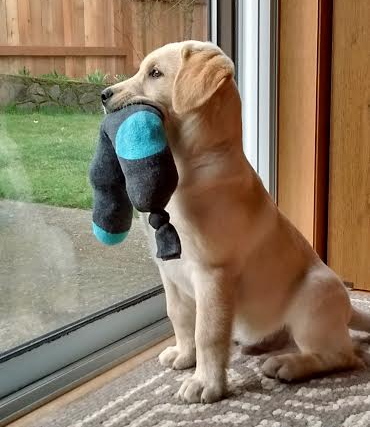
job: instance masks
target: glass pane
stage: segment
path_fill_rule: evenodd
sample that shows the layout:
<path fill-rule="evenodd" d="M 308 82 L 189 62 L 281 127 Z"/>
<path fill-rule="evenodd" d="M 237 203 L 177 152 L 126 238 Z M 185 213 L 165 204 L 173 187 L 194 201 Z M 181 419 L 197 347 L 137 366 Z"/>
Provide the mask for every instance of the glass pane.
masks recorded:
<path fill-rule="evenodd" d="M 207 40 L 207 0 L 93 0 L 86 2 L 79 0 L 55 0 L 51 2 L 32 0 L 25 9 L 20 2 L 4 2 L 0 8 L 0 27 L 9 29 L 0 33 L 0 44 L 9 47 L 9 56 L 0 56 L 0 322 L 0 353 L 157 285 L 160 281 L 156 266 L 150 256 L 146 237 L 136 216 L 128 238 L 122 245 L 111 247 L 103 246 L 95 240 L 91 230 L 92 193 L 88 180 L 88 170 L 95 148 L 99 125 L 102 119 L 99 95 L 104 86 L 124 79 L 133 74 L 144 56 L 152 50 L 168 42 L 190 39 Z"/>

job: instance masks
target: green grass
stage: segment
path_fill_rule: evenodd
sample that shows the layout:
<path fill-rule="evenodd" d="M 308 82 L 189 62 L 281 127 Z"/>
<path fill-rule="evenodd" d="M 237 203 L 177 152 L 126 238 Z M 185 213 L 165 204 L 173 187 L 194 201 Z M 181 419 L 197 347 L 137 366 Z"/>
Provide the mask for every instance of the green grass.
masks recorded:
<path fill-rule="evenodd" d="M 57 112 L 19 113 L 9 111 L 0 113 L 0 198 L 16 200 L 37 202 L 52 205 L 77 208 L 90 208 L 92 203 L 92 194 L 88 179 L 88 170 L 95 148 L 99 126 L 102 116 L 95 114 Z"/>

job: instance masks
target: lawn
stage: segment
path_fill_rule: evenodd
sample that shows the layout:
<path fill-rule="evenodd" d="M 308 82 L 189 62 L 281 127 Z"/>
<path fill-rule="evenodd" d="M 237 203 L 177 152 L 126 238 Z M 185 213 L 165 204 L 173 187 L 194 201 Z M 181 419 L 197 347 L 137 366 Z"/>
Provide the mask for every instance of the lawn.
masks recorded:
<path fill-rule="evenodd" d="M 0 117 L 0 198 L 16 200 L 37 202 L 52 205 L 77 208 L 90 208 L 92 203 L 92 194 L 88 179 L 88 170 L 95 148 L 99 126 L 102 116 L 97 114 L 43 112 L 31 113 L 1 112 Z"/>

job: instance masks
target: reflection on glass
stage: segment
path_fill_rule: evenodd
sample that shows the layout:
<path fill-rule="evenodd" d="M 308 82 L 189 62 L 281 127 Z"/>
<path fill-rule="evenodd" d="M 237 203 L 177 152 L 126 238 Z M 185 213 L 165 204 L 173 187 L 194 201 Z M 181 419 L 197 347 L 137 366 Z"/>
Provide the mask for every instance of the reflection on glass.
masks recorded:
<path fill-rule="evenodd" d="M 207 2 L 203 0 L 146 0 L 108 0 L 104 2 L 85 2 L 82 10 L 77 0 L 61 1 L 42 3 L 50 10 L 52 33 L 35 19 L 28 23 L 27 32 L 21 22 L 14 28 L 21 46 L 26 38 L 31 45 L 80 46 L 83 42 L 88 46 L 115 46 L 124 48 L 124 56 L 108 57 L 44 58 L 40 56 L 23 59 L 0 59 L 0 74 L 13 74 L 17 77 L 0 80 L 0 223 L 0 353 L 134 295 L 160 283 L 159 274 L 147 248 L 147 241 L 138 218 L 134 219 L 129 238 L 120 246 L 106 247 L 97 242 L 91 232 L 91 210 L 92 194 L 88 181 L 87 171 L 94 151 L 96 138 L 102 115 L 99 105 L 99 92 L 103 86 L 124 79 L 135 71 L 142 58 L 153 49 L 167 42 L 193 38 L 203 40 L 207 39 Z M 34 17 L 41 13 L 40 0 L 30 1 L 30 13 Z M 4 28 L 7 15 L 1 14 L 0 23 Z M 0 43 L 14 45 L 14 40 L 8 39 Z M 58 36 L 58 28 L 64 28 L 64 33 Z M 91 83 L 101 85 L 90 90 Z M 34 79 L 43 73 L 44 80 Z M 70 83 L 71 77 L 79 82 Z"/>

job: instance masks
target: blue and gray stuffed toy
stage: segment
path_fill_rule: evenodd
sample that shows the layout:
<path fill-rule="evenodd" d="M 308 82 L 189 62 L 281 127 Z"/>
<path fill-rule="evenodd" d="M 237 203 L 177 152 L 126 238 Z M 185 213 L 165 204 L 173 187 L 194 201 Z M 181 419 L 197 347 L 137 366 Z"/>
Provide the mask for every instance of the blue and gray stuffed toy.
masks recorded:
<path fill-rule="evenodd" d="M 169 215 L 165 208 L 177 186 L 178 180 L 178 175 L 172 154 L 167 143 L 162 114 L 157 108 L 147 104 L 135 104 L 109 114 L 103 120 L 100 130 L 100 135 L 95 155 L 90 170 L 90 180 L 94 193 L 93 216 L 93 231 L 97 239 L 104 244 L 111 245 L 121 243 L 126 237 L 131 226 L 133 214 L 133 205 L 139 212 L 149 212 L 149 223 L 156 230 L 155 234 L 157 246 L 157 257 L 166 260 L 180 258 L 181 252 L 181 246 L 179 237 L 174 227 L 169 221 Z"/>

